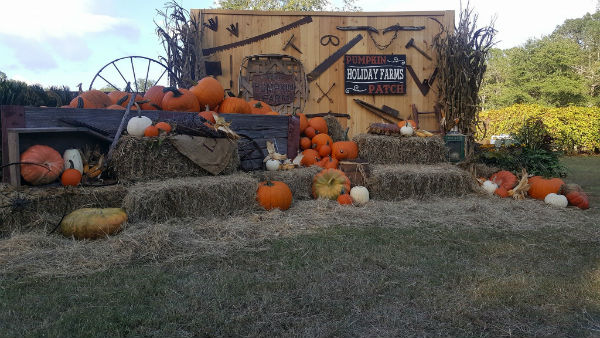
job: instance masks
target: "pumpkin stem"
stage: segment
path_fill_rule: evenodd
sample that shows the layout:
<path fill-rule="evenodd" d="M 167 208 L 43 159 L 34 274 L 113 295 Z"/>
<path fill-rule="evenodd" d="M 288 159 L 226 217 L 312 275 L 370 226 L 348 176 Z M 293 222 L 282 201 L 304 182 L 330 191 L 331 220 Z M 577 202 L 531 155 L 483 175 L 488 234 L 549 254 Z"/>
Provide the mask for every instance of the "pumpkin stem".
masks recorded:
<path fill-rule="evenodd" d="M 172 92 L 174 97 L 179 97 L 183 95 L 183 93 L 176 88 L 174 87 L 166 87 L 163 89 L 163 93 Z"/>
<path fill-rule="evenodd" d="M 48 171 L 52 171 L 51 170 L 47 165 L 31 162 L 12 162 L 14 163 L 10 163 L 0 166 L 0 170 L 1 169 L 8 166 L 20 164 L 24 164 L 35 165 L 40 166 L 48 170 Z"/>
<path fill-rule="evenodd" d="M 129 94 L 125 94 L 123 97 L 118 100 L 117 100 L 116 104 L 119 105 L 121 105 L 128 100 L 129 96 Z"/>

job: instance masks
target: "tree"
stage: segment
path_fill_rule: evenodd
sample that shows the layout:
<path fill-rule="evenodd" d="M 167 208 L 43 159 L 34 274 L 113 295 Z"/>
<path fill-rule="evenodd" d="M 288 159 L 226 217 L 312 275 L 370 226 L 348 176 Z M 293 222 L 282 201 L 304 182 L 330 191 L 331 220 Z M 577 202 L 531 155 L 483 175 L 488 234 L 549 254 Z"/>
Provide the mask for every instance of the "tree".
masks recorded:
<path fill-rule="evenodd" d="M 363 9 L 356 5 L 356 0 L 343 0 L 343 4 L 342 7 L 336 7 L 331 4 L 329 0 L 218 0 L 218 6 L 223 9 L 246 10 L 273 10 L 296 11 L 319 11 L 328 10 L 351 11 L 359 11 Z"/>
<path fill-rule="evenodd" d="M 4 72 L 0 71 L 0 80 L 6 80 L 7 78 L 6 74 Z"/>

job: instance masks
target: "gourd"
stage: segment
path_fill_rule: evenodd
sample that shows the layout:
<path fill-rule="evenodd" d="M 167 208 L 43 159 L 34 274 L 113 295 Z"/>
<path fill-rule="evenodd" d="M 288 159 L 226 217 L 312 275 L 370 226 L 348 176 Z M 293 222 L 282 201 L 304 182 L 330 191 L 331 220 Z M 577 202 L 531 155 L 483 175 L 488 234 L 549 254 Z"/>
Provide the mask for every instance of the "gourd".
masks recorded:
<path fill-rule="evenodd" d="M 161 106 L 163 110 L 175 111 L 188 112 L 200 112 L 200 105 L 195 95 L 191 93 L 186 89 L 183 88 L 177 89 L 173 87 L 167 87 L 162 90 L 165 94 L 161 102 Z"/>
<path fill-rule="evenodd" d="M 555 193 L 550 193 L 545 196 L 544 201 L 547 204 L 557 207 L 567 207 L 568 203 L 567 197 L 563 195 L 559 195 Z"/>
<path fill-rule="evenodd" d="M 292 200 L 292 193 L 288 185 L 280 181 L 272 181 L 268 180 L 260 183 L 257 192 L 257 200 L 260 205 L 267 210 L 278 208 L 281 210 L 287 210 L 291 206 Z"/>
<path fill-rule="evenodd" d="M 336 200 L 342 191 L 350 191 L 350 181 L 346 175 L 341 171 L 337 169 L 324 169 L 313 177 L 312 191 L 314 198 L 325 198 L 333 200 Z"/>
<path fill-rule="evenodd" d="M 344 205 L 352 205 L 353 201 L 352 197 L 349 195 L 347 191 L 343 190 L 341 194 L 338 196 L 337 201 L 339 204 Z"/>
<path fill-rule="evenodd" d="M 199 103 L 200 107 L 204 107 L 207 105 L 212 109 L 216 108 L 224 99 L 224 89 L 220 82 L 212 77 L 208 76 L 203 78 L 194 86 L 189 89 L 192 94 L 195 95 Z"/>
<path fill-rule="evenodd" d="M 83 174 L 83 162 L 80 151 L 77 149 L 68 149 L 63 153 L 64 167 L 65 168 L 73 168 L 77 170 L 82 174 Z"/>
<path fill-rule="evenodd" d="M 358 146 L 356 142 L 352 141 L 339 141 L 332 144 L 332 156 L 340 160 L 350 159 L 354 159 L 358 157 Z"/>
<path fill-rule="evenodd" d="M 82 174 L 83 173 L 78 170 L 73 168 L 73 161 L 69 159 L 69 168 L 65 170 L 64 171 L 61 176 L 61 182 L 63 186 L 76 186 L 81 182 Z"/>
<path fill-rule="evenodd" d="M 494 173 L 490 178 L 490 180 L 494 182 L 500 186 L 504 187 L 507 191 L 514 188 L 518 182 L 516 175 L 509 171 L 504 170 Z"/>
<path fill-rule="evenodd" d="M 123 209 L 119 208 L 82 208 L 74 211 L 64 217 L 60 224 L 61 233 L 65 236 L 69 237 L 73 236 L 77 239 L 82 239 L 86 238 L 91 239 L 102 237 L 113 234 L 120 230 L 122 225 L 127 219 L 127 215 Z"/>
<path fill-rule="evenodd" d="M 30 147 L 21 154 L 20 159 L 20 169 L 23 179 L 27 182 L 33 185 L 38 185 L 50 183 L 56 180 L 64 168 L 64 161 L 60 154 L 54 149 L 45 145 L 35 145 Z"/>
<path fill-rule="evenodd" d="M 483 182 L 482 187 L 488 194 L 493 195 L 498 187 L 499 186 L 495 183 L 489 180 L 487 180 Z"/>
<path fill-rule="evenodd" d="M 138 116 L 131 117 L 128 122 L 127 127 L 127 131 L 130 135 L 138 137 L 143 137 L 145 133 L 146 128 L 152 125 L 152 121 L 147 117 L 141 115 L 141 110 L 138 109 Z"/>
<path fill-rule="evenodd" d="M 270 159 L 266 161 L 265 166 L 268 171 L 276 171 L 280 169 L 281 163 L 279 160 L 274 159 Z"/>
<path fill-rule="evenodd" d="M 531 185 L 528 191 L 528 195 L 536 199 L 543 200 L 548 194 L 553 193 L 558 193 L 561 187 L 564 183 L 561 179 L 557 178 L 546 179 L 540 176 L 534 176 L 529 178 L 528 183 Z"/>
<path fill-rule="evenodd" d="M 359 205 L 363 205 L 367 203 L 370 199 L 369 192 L 367 188 L 363 186 L 354 186 L 350 191 L 350 195 L 355 203 Z"/>
<path fill-rule="evenodd" d="M 414 129 L 410 124 L 408 121 L 406 121 L 404 127 L 403 125 L 400 129 L 400 132 L 402 136 L 412 136 L 414 133 Z"/>

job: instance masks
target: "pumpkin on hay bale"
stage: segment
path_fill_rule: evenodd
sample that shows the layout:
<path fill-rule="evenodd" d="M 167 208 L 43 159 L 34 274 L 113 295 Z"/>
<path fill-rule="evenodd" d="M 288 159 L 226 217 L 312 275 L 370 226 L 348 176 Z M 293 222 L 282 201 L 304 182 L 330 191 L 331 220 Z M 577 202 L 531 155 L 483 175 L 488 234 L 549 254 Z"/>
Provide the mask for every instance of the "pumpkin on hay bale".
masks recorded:
<path fill-rule="evenodd" d="M 369 134 L 359 134 L 352 139 L 358 144 L 359 152 L 359 158 L 363 159 L 372 164 L 433 164 L 446 162 L 446 157 L 447 149 L 444 142 L 441 137 L 436 136 L 432 137 L 412 137 L 388 136 Z"/>
<path fill-rule="evenodd" d="M 323 169 L 315 165 L 308 167 L 302 167 L 290 170 L 264 171 L 256 171 L 249 173 L 258 180 L 265 180 L 280 181 L 288 185 L 292 192 L 294 200 L 307 200 L 312 199 L 312 192 L 311 188 L 313 177 Z"/>
<path fill-rule="evenodd" d="M 114 152 L 111 164 L 117 177 L 122 181 L 144 181 L 156 179 L 181 177 L 192 176 L 202 176 L 211 175 L 210 173 L 179 152 L 168 140 L 168 138 L 160 138 L 146 139 L 123 135 L 119 140 Z M 228 165 L 220 174 L 225 175 L 236 172 L 239 166 L 240 162 L 239 156 L 237 151 L 233 151 Z"/>
<path fill-rule="evenodd" d="M 0 218 L 2 222 L 0 226 L 0 237 L 8 234 L 16 230 L 31 230 L 37 228 L 53 229 L 63 216 L 70 211 L 83 207 L 104 208 L 113 207 L 121 205 L 127 193 L 127 188 L 120 184 L 106 186 L 92 187 L 79 186 L 68 189 L 57 186 L 47 187 L 40 189 L 24 186 L 17 189 L 7 184 L 0 195 L 0 205 L 6 206 L 0 209 Z"/>
<path fill-rule="evenodd" d="M 258 185 L 258 180 L 245 173 L 237 173 L 226 176 L 209 176 L 166 179 L 135 184 L 129 188 L 123 202 L 123 208 L 127 211 L 129 218 L 132 222 L 143 221 L 162 221 L 172 218 L 195 217 L 212 217 L 243 213 L 257 209 L 258 205 L 255 201 L 256 192 Z"/>
<path fill-rule="evenodd" d="M 371 165 L 371 175 L 366 184 L 368 190 L 372 199 L 394 201 L 409 198 L 423 199 L 433 196 L 459 196 L 480 191 L 477 181 L 467 172 L 449 164 L 429 165 L 423 165 L 408 164 L 404 165 Z"/>

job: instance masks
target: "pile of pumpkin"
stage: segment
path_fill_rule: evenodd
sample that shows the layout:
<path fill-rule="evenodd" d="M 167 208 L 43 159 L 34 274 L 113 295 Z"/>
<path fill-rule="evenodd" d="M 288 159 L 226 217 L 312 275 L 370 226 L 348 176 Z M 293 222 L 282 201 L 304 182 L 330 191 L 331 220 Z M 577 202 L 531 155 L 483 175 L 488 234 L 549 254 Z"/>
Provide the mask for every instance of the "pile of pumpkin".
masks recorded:
<path fill-rule="evenodd" d="M 340 205 L 365 205 L 369 200 L 369 193 L 366 187 L 360 186 L 355 186 L 351 188 L 350 180 L 342 171 L 332 168 L 328 168 L 322 170 L 313 177 L 312 188 L 312 194 L 315 199 L 328 199 L 337 201 Z M 286 210 L 292 205 L 292 192 L 288 185 L 283 182 L 268 180 L 260 183 L 257 192 L 256 198 L 259 204 L 267 210 L 275 209 Z"/>
<path fill-rule="evenodd" d="M 398 135 L 408 137 L 413 136 L 426 137 L 430 137 L 435 135 L 427 130 L 418 129 L 417 124 L 414 120 L 403 120 L 396 123 L 398 124 L 386 123 L 374 123 L 370 124 L 367 130 L 368 134 L 386 135 L 387 136 L 394 135 Z"/>
<path fill-rule="evenodd" d="M 308 118 L 303 114 L 299 112 L 301 137 L 300 138 L 300 148 L 302 151 L 300 157 L 300 165 L 307 166 L 317 165 L 325 169 L 338 169 L 339 161 L 355 159 L 358 157 L 358 145 L 353 141 L 340 141 L 334 142 L 330 135 L 328 135 L 328 128 L 326 120 L 320 116 Z"/>
<path fill-rule="evenodd" d="M 495 173 L 489 179 L 483 178 L 477 179 L 482 185 L 483 189 L 491 195 L 496 195 L 503 198 L 510 197 L 517 199 L 523 199 L 527 196 L 543 201 L 550 205 L 558 207 L 566 207 L 570 205 L 583 209 L 589 209 L 589 199 L 587 195 L 579 185 L 575 184 L 566 184 L 561 178 L 545 178 L 541 176 L 535 176 L 529 177 L 524 169 L 520 180 L 512 172 L 503 170 Z"/>

